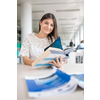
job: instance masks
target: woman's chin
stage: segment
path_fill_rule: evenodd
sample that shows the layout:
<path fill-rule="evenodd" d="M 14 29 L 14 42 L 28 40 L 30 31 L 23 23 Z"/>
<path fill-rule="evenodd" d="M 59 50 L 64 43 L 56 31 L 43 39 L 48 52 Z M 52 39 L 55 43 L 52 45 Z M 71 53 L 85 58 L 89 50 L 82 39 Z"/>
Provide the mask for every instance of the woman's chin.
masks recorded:
<path fill-rule="evenodd" d="M 43 32 L 46 34 L 50 34 L 50 32 Z"/>

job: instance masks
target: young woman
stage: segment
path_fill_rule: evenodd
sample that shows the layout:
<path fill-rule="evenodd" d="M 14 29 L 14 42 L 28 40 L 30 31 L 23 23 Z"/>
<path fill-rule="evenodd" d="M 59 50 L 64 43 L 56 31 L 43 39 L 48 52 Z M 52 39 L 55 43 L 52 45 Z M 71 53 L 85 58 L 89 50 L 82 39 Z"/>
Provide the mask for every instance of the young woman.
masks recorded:
<path fill-rule="evenodd" d="M 58 38 L 57 25 L 56 19 L 54 15 L 50 13 L 45 14 L 40 20 L 39 25 L 39 33 L 35 34 L 37 33 L 28 34 L 25 38 L 22 45 L 19 55 L 20 56 L 24 57 L 23 58 L 24 65 L 25 64 L 30 65 L 43 53 L 45 48 L 48 46 Z M 55 62 L 53 59 L 51 62 L 47 62 L 59 68 L 61 68 L 65 62 L 64 60 L 63 62 L 61 56 L 60 58 L 60 62 L 57 57 Z"/>

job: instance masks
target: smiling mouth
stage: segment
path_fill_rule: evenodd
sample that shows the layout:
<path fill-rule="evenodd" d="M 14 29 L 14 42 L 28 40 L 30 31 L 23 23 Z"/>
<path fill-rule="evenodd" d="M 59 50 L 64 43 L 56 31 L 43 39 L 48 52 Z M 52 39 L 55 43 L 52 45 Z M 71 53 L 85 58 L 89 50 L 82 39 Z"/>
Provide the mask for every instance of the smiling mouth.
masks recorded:
<path fill-rule="evenodd" d="M 50 31 L 51 30 L 45 29 L 46 31 Z"/>

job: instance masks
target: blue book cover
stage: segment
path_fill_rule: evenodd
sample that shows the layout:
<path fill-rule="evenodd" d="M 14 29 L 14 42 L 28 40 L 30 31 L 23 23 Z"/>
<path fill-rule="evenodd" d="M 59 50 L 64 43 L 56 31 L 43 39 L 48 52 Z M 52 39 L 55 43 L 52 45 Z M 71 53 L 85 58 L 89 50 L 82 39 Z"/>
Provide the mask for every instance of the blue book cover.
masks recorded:
<path fill-rule="evenodd" d="M 60 37 L 58 37 L 53 43 L 43 50 L 45 51 L 50 47 L 58 48 L 62 50 L 63 50 Z"/>
<path fill-rule="evenodd" d="M 75 80 L 71 78 L 71 76 L 63 72 L 57 68 L 54 67 L 52 71 L 52 72 L 45 76 L 37 77 L 25 76 L 26 83 L 28 91 L 29 98 L 30 97 L 36 98 L 41 97 L 50 96 L 59 94 L 64 93 L 70 93 L 74 91 L 75 91 L 76 87 L 77 89 L 77 85 L 76 81 L 73 81 Z"/>

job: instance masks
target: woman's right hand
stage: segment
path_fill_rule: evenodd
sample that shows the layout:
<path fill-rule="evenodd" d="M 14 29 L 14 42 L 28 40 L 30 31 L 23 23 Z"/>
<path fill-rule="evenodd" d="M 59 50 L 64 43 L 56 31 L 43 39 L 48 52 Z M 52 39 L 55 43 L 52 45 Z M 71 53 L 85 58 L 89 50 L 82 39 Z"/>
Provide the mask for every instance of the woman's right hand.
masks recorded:
<path fill-rule="evenodd" d="M 54 60 L 51 61 L 53 62 L 47 62 L 49 63 L 57 67 L 57 68 L 61 68 L 64 64 L 66 61 L 67 60 L 62 61 L 62 57 L 60 55 L 59 59 L 60 57 L 60 62 L 56 56 L 56 61 Z"/>

